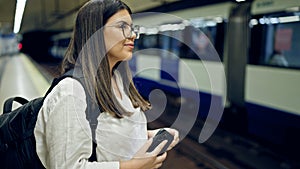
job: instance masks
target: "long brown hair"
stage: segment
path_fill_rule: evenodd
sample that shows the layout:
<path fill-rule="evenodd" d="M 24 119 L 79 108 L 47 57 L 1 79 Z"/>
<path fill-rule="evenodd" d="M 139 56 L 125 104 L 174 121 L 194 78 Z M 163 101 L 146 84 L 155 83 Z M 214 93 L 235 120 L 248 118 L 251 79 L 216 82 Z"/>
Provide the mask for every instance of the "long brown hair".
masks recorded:
<path fill-rule="evenodd" d="M 73 36 L 70 42 L 61 65 L 61 72 L 62 74 L 71 69 L 78 68 L 82 71 L 87 92 L 90 96 L 93 102 L 97 103 L 101 110 L 108 112 L 117 117 L 122 117 L 131 113 L 126 111 L 119 103 L 116 97 L 113 93 L 111 82 L 111 76 L 108 59 L 106 55 L 106 52 L 103 34 L 102 30 L 108 19 L 117 12 L 125 9 L 132 15 L 131 9 L 126 4 L 119 0 L 91 0 L 84 5 L 78 12 L 73 32 Z M 134 107 L 139 107 L 144 111 L 150 109 L 150 104 L 145 100 L 142 97 L 138 92 L 133 83 L 127 60 L 117 63 L 114 69 L 118 68 L 122 75 L 123 83 L 125 92 L 131 100 Z"/>

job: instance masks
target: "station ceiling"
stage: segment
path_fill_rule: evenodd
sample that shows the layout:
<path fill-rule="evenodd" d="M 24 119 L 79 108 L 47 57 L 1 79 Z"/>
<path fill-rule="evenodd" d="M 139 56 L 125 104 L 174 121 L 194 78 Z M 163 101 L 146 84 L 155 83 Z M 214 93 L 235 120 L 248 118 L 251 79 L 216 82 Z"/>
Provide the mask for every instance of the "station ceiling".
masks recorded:
<path fill-rule="evenodd" d="M 72 28 L 76 12 L 87 0 L 28 0 L 25 8 L 22 22 L 21 26 L 20 33 L 36 30 L 69 30 Z M 2 34 L 12 32 L 13 28 L 14 19 L 16 2 L 18 0 L 0 0 L 0 30 Z M 142 11 L 163 5 L 169 4 L 180 0 L 122 0 L 129 5 L 134 12 L 138 12 Z"/>

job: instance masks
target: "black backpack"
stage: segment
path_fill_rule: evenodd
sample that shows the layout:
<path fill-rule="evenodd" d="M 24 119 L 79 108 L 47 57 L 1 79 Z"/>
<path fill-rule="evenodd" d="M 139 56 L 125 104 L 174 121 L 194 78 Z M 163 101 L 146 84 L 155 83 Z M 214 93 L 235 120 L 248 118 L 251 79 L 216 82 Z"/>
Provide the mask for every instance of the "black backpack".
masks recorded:
<path fill-rule="evenodd" d="M 36 143 L 34 135 L 34 130 L 38 115 L 39 111 L 43 104 L 43 102 L 46 97 L 57 84 L 63 79 L 67 77 L 73 77 L 68 73 L 58 78 L 54 79 L 50 87 L 46 93 L 44 97 L 37 98 L 33 100 L 29 101 L 21 97 L 14 97 L 6 100 L 3 109 L 3 113 L 0 117 L 0 164 L 2 169 L 40 169 L 44 168 L 36 152 Z M 22 104 L 22 106 L 12 111 L 12 106 L 14 101 L 18 102 Z M 93 148 L 93 153 L 89 160 L 95 161 L 95 142 Z"/>

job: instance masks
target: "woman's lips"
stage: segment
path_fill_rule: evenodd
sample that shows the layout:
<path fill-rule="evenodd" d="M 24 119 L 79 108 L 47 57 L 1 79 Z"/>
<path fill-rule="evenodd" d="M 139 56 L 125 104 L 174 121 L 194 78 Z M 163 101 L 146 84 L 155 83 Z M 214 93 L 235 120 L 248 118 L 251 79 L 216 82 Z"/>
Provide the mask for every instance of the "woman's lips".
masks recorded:
<path fill-rule="evenodd" d="M 132 49 L 134 49 L 134 44 L 125 44 L 124 46 L 128 47 Z"/>

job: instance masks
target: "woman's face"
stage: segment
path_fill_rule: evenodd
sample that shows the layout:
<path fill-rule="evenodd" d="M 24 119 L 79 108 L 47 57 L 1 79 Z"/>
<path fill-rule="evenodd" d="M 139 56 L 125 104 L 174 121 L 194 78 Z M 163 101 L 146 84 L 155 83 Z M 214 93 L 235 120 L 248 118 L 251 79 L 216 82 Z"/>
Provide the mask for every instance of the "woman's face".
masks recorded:
<path fill-rule="evenodd" d="M 105 41 L 107 54 L 110 66 L 110 70 L 117 62 L 121 61 L 130 60 L 132 56 L 132 52 L 134 47 L 134 41 L 136 37 L 136 35 L 132 32 L 132 36 L 128 36 L 131 32 L 132 19 L 128 11 L 126 10 L 120 10 L 108 19 L 107 23 L 104 27 L 104 39 Z M 123 34 L 123 30 L 124 28 L 124 32 Z M 127 38 L 124 37 L 127 36 Z"/>

